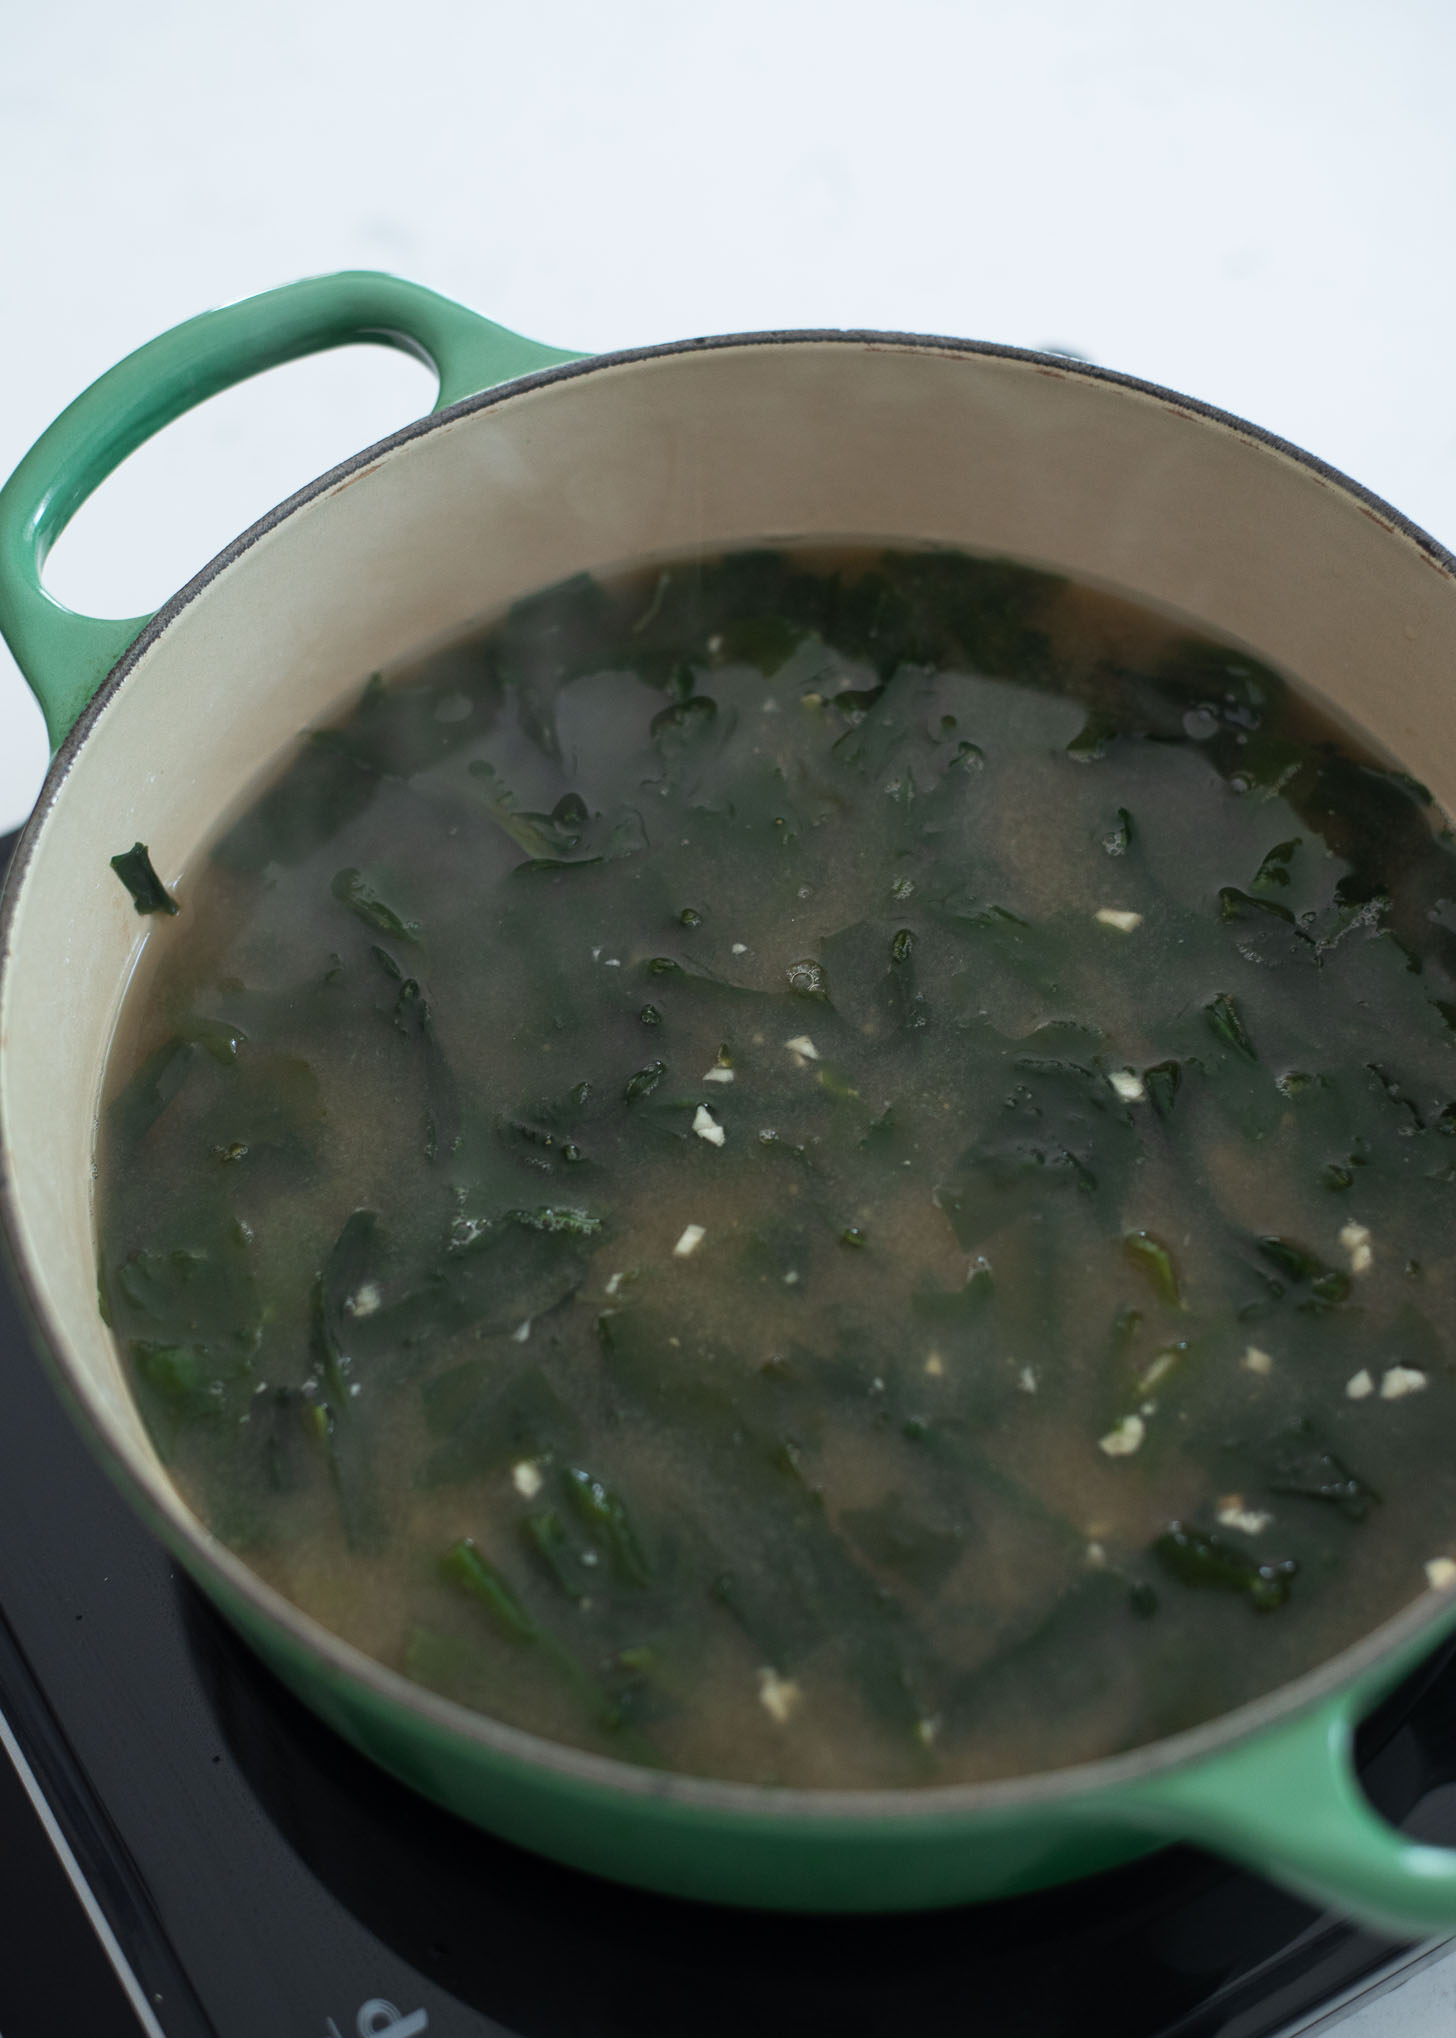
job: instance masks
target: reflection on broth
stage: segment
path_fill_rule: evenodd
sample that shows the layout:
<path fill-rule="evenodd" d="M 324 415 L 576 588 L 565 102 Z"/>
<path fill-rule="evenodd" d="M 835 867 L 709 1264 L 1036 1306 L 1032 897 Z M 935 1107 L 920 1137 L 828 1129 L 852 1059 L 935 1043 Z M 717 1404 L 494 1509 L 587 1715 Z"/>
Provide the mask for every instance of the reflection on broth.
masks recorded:
<path fill-rule="evenodd" d="M 102 1298 L 156 1445 L 196 1511 L 266 1579 L 340 1635 L 415 1680 L 546 1737 L 694 1774 L 802 1786 L 916 1785 L 1031 1772 L 1130 1748 L 1217 1715 L 1313 1667 L 1456 1569 L 1451 1247 L 1456 1206 L 1456 860 L 1421 787 L 1343 743 L 1267 668 L 1126 602 L 1003 562 L 862 547 L 697 559 L 568 583 L 518 604 L 497 626 L 369 687 L 346 719 L 309 737 L 211 846 L 152 941 L 113 1054 L 99 1202 Z M 146 904 L 145 855 L 118 872 Z"/>

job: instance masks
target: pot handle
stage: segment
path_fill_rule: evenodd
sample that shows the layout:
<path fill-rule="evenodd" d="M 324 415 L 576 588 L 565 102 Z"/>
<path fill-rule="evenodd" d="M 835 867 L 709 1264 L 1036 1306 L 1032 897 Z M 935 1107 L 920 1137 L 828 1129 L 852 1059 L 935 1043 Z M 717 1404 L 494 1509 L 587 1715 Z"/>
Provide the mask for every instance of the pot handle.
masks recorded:
<path fill-rule="evenodd" d="M 1456 1929 L 1456 1849 L 1410 1839 L 1378 1813 L 1359 1784 L 1354 1762 L 1355 1729 L 1370 1703 L 1368 1692 L 1344 1690 L 1322 1704 L 1204 1760 L 1151 1779 L 1139 1790 L 1137 1818 L 1172 1838 L 1201 1844 L 1295 1891 L 1401 1938 L 1444 1936 Z"/>
<path fill-rule="evenodd" d="M 385 344 L 415 355 L 439 374 L 437 411 L 483 388 L 580 357 L 524 338 L 427 289 L 381 272 L 353 271 L 302 280 L 190 319 L 147 343 L 103 374 L 49 426 L 0 491 L 0 629 L 43 709 L 53 750 L 58 747 L 102 681 L 152 618 L 101 619 L 70 611 L 44 592 L 40 572 L 55 540 L 90 494 L 140 445 L 192 407 L 259 372 L 323 350 L 360 341 Z"/>

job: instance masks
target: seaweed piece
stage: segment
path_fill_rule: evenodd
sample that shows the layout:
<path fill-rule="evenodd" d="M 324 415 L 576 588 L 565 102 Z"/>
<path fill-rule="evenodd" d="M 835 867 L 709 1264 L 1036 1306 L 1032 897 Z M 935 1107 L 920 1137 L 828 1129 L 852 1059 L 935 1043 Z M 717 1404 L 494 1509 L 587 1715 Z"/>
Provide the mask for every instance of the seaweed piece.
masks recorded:
<path fill-rule="evenodd" d="M 1286 1603 L 1300 1566 L 1292 1559 L 1262 1560 L 1227 1540 L 1176 1520 L 1152 1543 L 1152 1552 L 1172 1575 L 1185 1586 L 1234 1592 L 1245 1596 L 1257 1612 L 1275 1611 Z"/>
<path fill-rule="evenodd" d="M 133 1338 L 128 1347 L 138 1378 L 147 1390 L 176 1416 L 217 1418 L 223 1411 L 217 1390 L 220 1384 L 218 1371 L 207 1346 L 196 1344 L 161 1344 Z"/>
<path fill-rule="evenodd" d="M 262 872 L 270 863 L 292 866 L 301 863 L 358 817 L 375 797 L 380 781 L 379 774 L 340 730 L 325 730 L 312 733 L 287 771 L 215 845 L 211 859 L 225 869 L 242 874 Z"/>
<path fill-rule="evenodd" d="M 995 1291 L 994 1275 L 989 1265 L 982 1259 L 970 1272 L 966 1281 L 959 1289 L 943 1290 L 923 1284 L 911 1294 L 911 1311 L 919 1319 L 951 1326 L 968 1327 L 979 1319 Z"/>
<path fill-rule="evenodd" d="M 382 674 L 373 673 L 350 719 L 349 732 L 359 759 L 383 776 L 406 780 L 477 738 L 493 718 L 494 703 L 481 681 L 490 677 L 490 660 L 471 655 L 471 647 L 460 645 L 430 661 L 430 679 L 412 684 L 397 678 L 386 683 Z"/>
<path fill-rule="evenodd" d="M 1065 754 L 1076 761 L 1085 763 L 1100 761 L 1106 754 L 1109 745 L 1115 738 L 1124 733 L 1120 721 L 1106 710 L 1096 709 L 1089 713 L 1081 730 L 1065 745 Z"/>
<path fill-rule="evenodd" d="M 111 1100 L 107 1114 L 112 1135 L 127 1149 L 135 1148 L 184 1085 L 196 1061 L 194 1043 L 178 1038 L 165 1041 L 148 1055 L 121 1091 Z"/>
<path fill-rule="evenodd" d="M 1290 1239 L 1269 1235 L 1256 1239 L 1258 1252 L 1291 1281 L 1310 1288 L 1309 1306 L 1332 1307 L 1347 1299 L 1351 1288 L 1350 1276 L 1343 1270 L 1330 1268 L 1316 1256 Z"/>
<path fill-rule="evenodd" d="M 594 1237 L 603 1229 L 603 1220 L 579 1208 L 563 1206 L 542 1206 L 532 1209 L 512 1209 L 505 1212 L 500 1222 L 514 1225 L 526 1230 L 554 1236 Z"/>
<path fill-rule="evenodd" d="M 299 1389 L 285 1385 L 272 1387 L 256 1397 L 249 1413 L 255 1430 L 264 1484 L 269 1492 L 280 1495 L 292 1493 L 304 1483 L 304 1449 L 308 1419 L 307 1402 Z"/>
<path fill-rule="evenodd" d="M 239 1048 L 247 1042 L 249 1035 L 239 1026 L 228 1021 L 191 1013 L 178 1022 L 177 1031 L 180 1039 L 200 1046 L 222 1067 L 231 1067 L 237 1064 Z"/>
<path fill-rule="evenodd" d="M 137 841 L 130 850 L 111 857 L 110 865 L 130 894 L 138 914 L 147 915 L 160 912 L 166 915 L 176 915 L 180 909 L 178 903 L 166 890 L 152 865 L 147 844 Z"/>
<path fill-rule="evenodd" d="M 1275 886 L 1286 887 L 1291 883 L 1290 866 L 1295 853 L 1301 845 L 1302 838 L 1296 837 L 1275 845 L 1266 853 L 1252 881 L 1255 886 Z"/>
<path fill-rule="evenodd" d="M 258 1044 L 241 1044 L 234 1066 L 224 1066 L 211 1081 L 211 1099 L 198 1127 L 205 1149 L 218 1158 L 247 1159 L 250 1169 L 263 1163 L 296 1179 L 309 1179 L 316 1165 L 318 1142 L 325 1119 L 319 1083 L 311 1065 L 298 1056 L 270 1051 Z"/>
<path fill-rule="evenodd" d="M 1160 1299 L 1174 1308 L 1182 1308 L 1181 1290 L 1175 1263 L 1167 1246 L 1147 1231 L 1139 1229 L 1126 1233 L 1122 1241 L 1124 1253 L 1130 1262 L 1146 1274 Z"/>
<path fill-rule="evenodd" d="M 185 1412 L 240 1413 L 251 1390 L 254 1356 L 260 1343 L 262 1314 L 245 1243 L 225 1233 L 205 1249 L 137 1250 L 103 1272 L 108 1317 L 116 1334 L 176 1411 L 189 1398 L 193 1382 L 205 1388 L 207 1400 Z"/>
<path fill-rule="evenodd" d="M 472 1538 L 466 1537 L 453 1544 L 440 1560 L 440 1576 L 483 1606 L 498 1629 L 511 1641 L 532 1642 L 539 1636 L 536 1624 L 499 1570 L 484 1557 Z"/>
<path fill-rule="evenodd" d="M 579 1605 L 585 1598 L 585 1577 L 581 1557 L 569 1539 L 559 1514 L 553 1508 L 526 1516 L 521 1525 L 521 1533 L 527 1546 L 565 1596 Z"/>
<path fill-rule="evenodd" d="M 386 1527 L 379 1489 L 374 1476 L 369 1441 L 359 1426 L 342 1421 L 342 1405 L 331 1399 L 304 1398 L 305 1419 L 325 1464 L 347 1546 L 354 1552 L 376 1556 L 386 1543 Z"/>
<path fill-rule="evenodd" d="M 357 1324 L 379 1310 L 383 1252 L 377 1213 L 360 1208 L 349 1216 L 320 1268 L 313 1291 L 312 1332 L 314 1350 L 327 1385 L 329 1401 L 339 1419 L 347 1415 L 351 1383 L 347 1377 L 354 1365 L 352 1332 Z"/>
<path fill-rule="evenodd" d="M 482 1356 L 468 1360 L 427 1382 L 420 1393 L 427 1428 L 441 1441 L 420 1467 L 416 1483 L 425 1487 L 454 1483 L 520 1460 L 562 1459 L 578 1449 L 582 1440 L 581 1420 L 561 1399 L 540 1365 L 529 1364 L 503 1382 L 499 1360 Z"/>
<path fill-rule="evenodd" d="M 1257 1062 L 1258 1056 L 1235 1000 L 1227 994 L 1221 993 L 1203 1008 L 1208 1026 L 1218 1040 L 1249 1062 Z"/>
<path fill-rule="evenodd" d="M 539 1210 L 509 1210 L 493 1218 L 456 1219 L 449 1248 L 434 1270 L 443 1297 L 442 1318 L 457 1326 L 471 1325 L 480 1330 L 514 1330 L 547 1314 L 576 1293 L 585 1278 L 591 1241 L 601 1232 L 602 1221 L 581 1210 L 552 1205 Z"/>
<path fill-rule="evenodd" d="M 1171 1113 L 1182 1083 L 1183 1069 L 1178 1061 L 1169 1059 L 1144 1070 L 1142 1079 L 1147 1096 L 1159 1118 L 1166 1119 Z"/>
<path fill-rule="evenodd" d="M 886 985 L 888 1015 L 893 1026 L 904 1032 L 915 1032 L 929 1025 L 930 1011 L 925 994 L 918 984 L 914 956 L 916 937 L 912 929 L 902 928 L 892 937 L 889 954 L 890 965 Z"/>
<path fill-rule="evenodd" d="M 1379 1505 L 1382 1496 L 1333 1451 L 1326 1449 L 1307 1422 L 1273 1442 L 1268 1455 L 1266 1484 L 1272 1494 L 1318 1501 L 1334 1508 L 1351 1522 L 1363 1521 L 1372 1505 Z"/>
<path fill-rule="evenodd" d="M 1220 920 L 1234 922 L 1271 917 L 1292 926 L 1295 916 L 1289 908 L 1277 900 L 1256 898 L 1236 888 L 1227 886 L 1220 889 L 1218 895 Z"/>
<path fill-rule="evenodd" d="M 393 1026 L 404 1036 L 417 1042 L 422 1056 L 426 1099 L 425 1153 L 431 1161 L 454 1150 L 461 1133 L 461 1114 L 458 1084 L 441 1047 L 435 1030 L 431 1004 L 418 980 L 412 977 L 401 980 L 392 1016 Z"/>
<path fill-rule="evenodd" d="M 651 1581 L 652 1571 L 624 1501 L 589 1472 L 578 1467 L 568 1467 L 562 1475 L 567 1495 L 582 1523 L 607 1552 L 618 1575 L 629 1584 L 643 1587 Z"/>
<path fill-rule="evenodd" d="M 1101 837 L 1101 847 L 1109 856 L 1118 857 L 1126 854 L 1134 842 L 1134 829 L 1131 816 L 1126 808 L 1119 807 L 1117 811 L 1116 824 L 1110 831 Z"/>
<path fill-rule="evenodd" d="M 1131 1660 L 1127 1582 L 1110 1569 L 1082 1574 L 1046 1604 L 1023 1607 L 988 1660 L 954 1681 L 944 1706 L 948 1725 L 958 1735 L 977 1734 L 989 1723 L 1014 1728 L 1024 1723 L 1030 1692 L 1051 1718 L 1082 1711 L 1127 1681 Z"/>
<path fill-rule="evenodd" d="M 841 1525 L 850 1542 L 874 1565 L 891 1570 L 924 1593 L 934 1592 L 955 1567 L 963 1553 L 963 1538 L 953 1530 L 935 1527 L 921 1518 L 899 1492 L 892 1492 L 875 1507 L 846 1511 L 841 1517 Z"/>
<path fill-rule="evenodd" d="M 337 872 L 330 885 L 332 896 L 343 904 L 367 925 L 394 938 L 418 944 L 422 931 L 418 922 L 404 919 L 382 896 L 369 878 L 356 867 L 347 867 Z"/>

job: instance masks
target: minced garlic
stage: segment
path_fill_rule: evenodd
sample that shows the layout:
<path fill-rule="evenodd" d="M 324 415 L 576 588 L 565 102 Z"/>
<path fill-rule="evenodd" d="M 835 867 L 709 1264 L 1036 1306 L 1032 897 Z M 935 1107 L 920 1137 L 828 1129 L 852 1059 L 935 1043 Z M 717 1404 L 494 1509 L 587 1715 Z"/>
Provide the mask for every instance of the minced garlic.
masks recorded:
<path fill-rule="evenodd" d="M 1258 1535 L 1270 1526 L 1274 1517 L 1269 1511 L 1246 1508 L 1241 1494 L 1226 1495 L 1218 1504 L 1217 1520 L 1223 1526 L 1235 1529 L 1250 1536 Z"/>
<path fill-rule="evenodd" d="M 1372 1235 L 1368 1227 L 1352 1221 L 1343 1226 L 1339 1234 L 1339 1242 L 1348 1255 L 1352 1273 L 1358 1276 L 1367 1273 L 1373 1264 Z"/>
<path fill-rule="evenodd" d="M 1423 1371 L 1398 1365 L 1387 1370 L 1381 1379 L 1380 1396 L 1386 1400 L 1394 1400 L 1425 1389 L 1428 1383 L 1427 1376 Z"/>
<path fill-rule="evenodd" d="M 786 1724 L 799 1703 L 801 1695 L 800 1688 L 796 1682 L 781 1678 L 771 1666 L 762 1666 L 758 1672 L 760 1702 L 778 1725 Z"/>
<path fill-rule="evenodd" d="M 1146 1436 L 1146 1424 L 1139 1414 L 1132 1414 L 1123 1418 L 1111 1432 L 1099 1440 L 1099 1448 L 1107 1455 L 1113 1457 L 1130 1455 L 1138 1450 Z"/>

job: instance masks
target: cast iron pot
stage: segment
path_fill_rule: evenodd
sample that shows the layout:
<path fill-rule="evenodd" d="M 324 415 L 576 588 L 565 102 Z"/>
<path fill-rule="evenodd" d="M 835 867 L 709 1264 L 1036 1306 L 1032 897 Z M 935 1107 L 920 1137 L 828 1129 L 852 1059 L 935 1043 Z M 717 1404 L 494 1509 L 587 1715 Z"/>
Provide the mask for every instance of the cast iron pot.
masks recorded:
<path fill-rule="evenodd" d="M 227 808 L 302 728 L 330 714 L 367 674 L 565 575 L 658 554 L 792 536 L 934 540 L 1078 575 L 1174 611 L 1296 674 L 1347 721 L 1417 768 L 1447 812 L 1456 811 L 1456 560 L 1346 479 L 1239 420 L 1125 377 L 1020 351 L 952 340 L 830 331 L 727 337 L 584 360 L 519 338 L 428 291 L 363 272 L 303 282 L 193 320 L 144 347 L 101 378 L 45 433 L 0 495 L 0 625 L 44 708 L 57 753 L 8 878 L 0 978 L 0 1160 L 8 1244 L 54 1377 L 103 1461 L 187 1569 L 291 1688 L 359 1748 L 451 1810 L 561 1861 L 664 1891 L 749 1905 L 829 1910 L 916 1908 L 1008 1894 L 1091 1873 L 1174 1839 L 1199 1841 L 1322 1901 L 1404 1934 L 1456 1929 L 1456 1852 L 1411 1842 L 1379 1819 L 1357 1786 L 1351 1748 L 1359 1719 L 1456 1624 L 1452 1595 L 1429 1592 L 1355 1647 L 1261 1702 L 1128 1756 L 1014 1781 L 903 1791 L 776 1790 L 659 1774 L 553 1744 L 457 1707 L 367 1659 L 264 1586 L 183 1504 L 144 1434 L 96 1302 L 92 1159 L 103 1065 L 126 985 L 148 933 L 107 862 L 139 837 L 186 902 L 186 872 Z M 153 617 L 108 622 L 67 613 L 41 590 L 46 548 L 92 489 L 147 436 L 203 398 L 259 370 L 324 348 L 364 339 L 411 350 L 440 373 L 434 413 L 323 476 L 244 534 Z"/>

